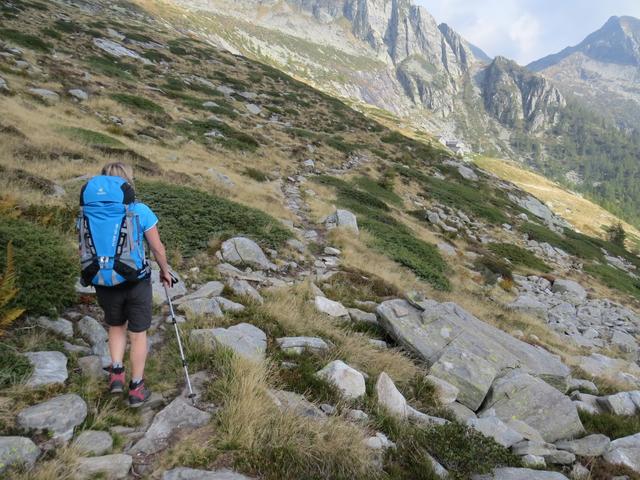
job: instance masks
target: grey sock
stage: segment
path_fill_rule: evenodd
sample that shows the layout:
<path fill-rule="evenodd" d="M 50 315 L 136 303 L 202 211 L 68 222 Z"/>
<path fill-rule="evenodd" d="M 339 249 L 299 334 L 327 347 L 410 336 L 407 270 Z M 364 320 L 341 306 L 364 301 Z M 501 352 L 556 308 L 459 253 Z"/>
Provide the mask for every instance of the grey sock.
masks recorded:
<path fill-rule="evenodd" d="M 131 382 L 135 385 L 137 385 L 141 382 L 142 382 L 143 379 L 141 378 L 132 378 Z"/>
<path fill-rule="evenodd" d="M 116 369 L 123 368 L 123 364 L 120 362 L 112 362 L 112 368 Z"/>

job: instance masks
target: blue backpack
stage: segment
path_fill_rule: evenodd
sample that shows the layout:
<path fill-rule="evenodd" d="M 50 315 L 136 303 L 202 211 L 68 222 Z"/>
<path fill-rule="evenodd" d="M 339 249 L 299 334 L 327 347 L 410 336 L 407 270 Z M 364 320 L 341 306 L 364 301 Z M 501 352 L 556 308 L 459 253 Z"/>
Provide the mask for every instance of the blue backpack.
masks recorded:
<path fill-rule="evenodd" d="M 90 285 L 111 287 L 127 282 L 134 282 L 150 277 L 150 267 L 145 257 L 144 234 L 141 227 L 139 216 L 134 213 L 132 208 L 135 202 L 135 193 L 131 185 L 122 178 L 114 176 L 95 176 L 83 186 L 80 196 L 80 214 L 78 220 L 79 243 L 81 262 L 81 282 L 85 287 Z"/>

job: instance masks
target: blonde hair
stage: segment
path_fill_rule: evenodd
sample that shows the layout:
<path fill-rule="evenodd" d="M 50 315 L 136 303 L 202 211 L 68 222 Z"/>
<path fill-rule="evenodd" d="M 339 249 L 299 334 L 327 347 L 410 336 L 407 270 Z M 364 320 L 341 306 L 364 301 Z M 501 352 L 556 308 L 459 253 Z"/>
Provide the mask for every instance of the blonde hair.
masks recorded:
<path fill-rule="evenodd" d="M 124 179 L 132 186 L 134 186 L 133 169 L 130 165 L 120 162 L 115 162 L 113 163 L 109 163 L 104 166 L 101 173 L 102 175 L 113 176 L 118 176 Z"/>

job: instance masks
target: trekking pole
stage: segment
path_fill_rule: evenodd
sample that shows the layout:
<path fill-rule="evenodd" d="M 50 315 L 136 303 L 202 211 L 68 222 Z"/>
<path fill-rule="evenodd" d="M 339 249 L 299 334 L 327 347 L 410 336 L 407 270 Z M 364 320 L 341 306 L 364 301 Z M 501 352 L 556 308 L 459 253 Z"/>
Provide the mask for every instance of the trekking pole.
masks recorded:
<path fill-rule="evenodd" d="M 190 398 L 195 407 L 195 399 L 196 395 L 193 391 L 188 370 L 188 364 L 184 352 L 183 348 L 179 329 L 170 295 L 166 285 L 163 284 L 170 310 L 171 319 L 174 327 L 177 339 L 179 351 L 181 359 L 185 374 L 186 381 L 189 393 L 188 398 Z"/>

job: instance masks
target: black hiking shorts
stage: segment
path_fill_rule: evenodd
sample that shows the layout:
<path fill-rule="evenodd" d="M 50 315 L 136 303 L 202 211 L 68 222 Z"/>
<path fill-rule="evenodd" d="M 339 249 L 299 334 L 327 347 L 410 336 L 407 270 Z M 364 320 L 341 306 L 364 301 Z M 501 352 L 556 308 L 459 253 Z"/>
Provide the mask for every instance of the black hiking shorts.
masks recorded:
<path fill-rule="evenodd" d="M 98 302 L 105 314 L 105 322 L 111 326 L 121 326 L 128 322 L 128 331 L 136 333 L 143 332 L 149 329 L 152 321 L 152 287 L 150 278 L 133 283 L 126 283 L 113 287 L 95 286 L 96 290 Z"/>

